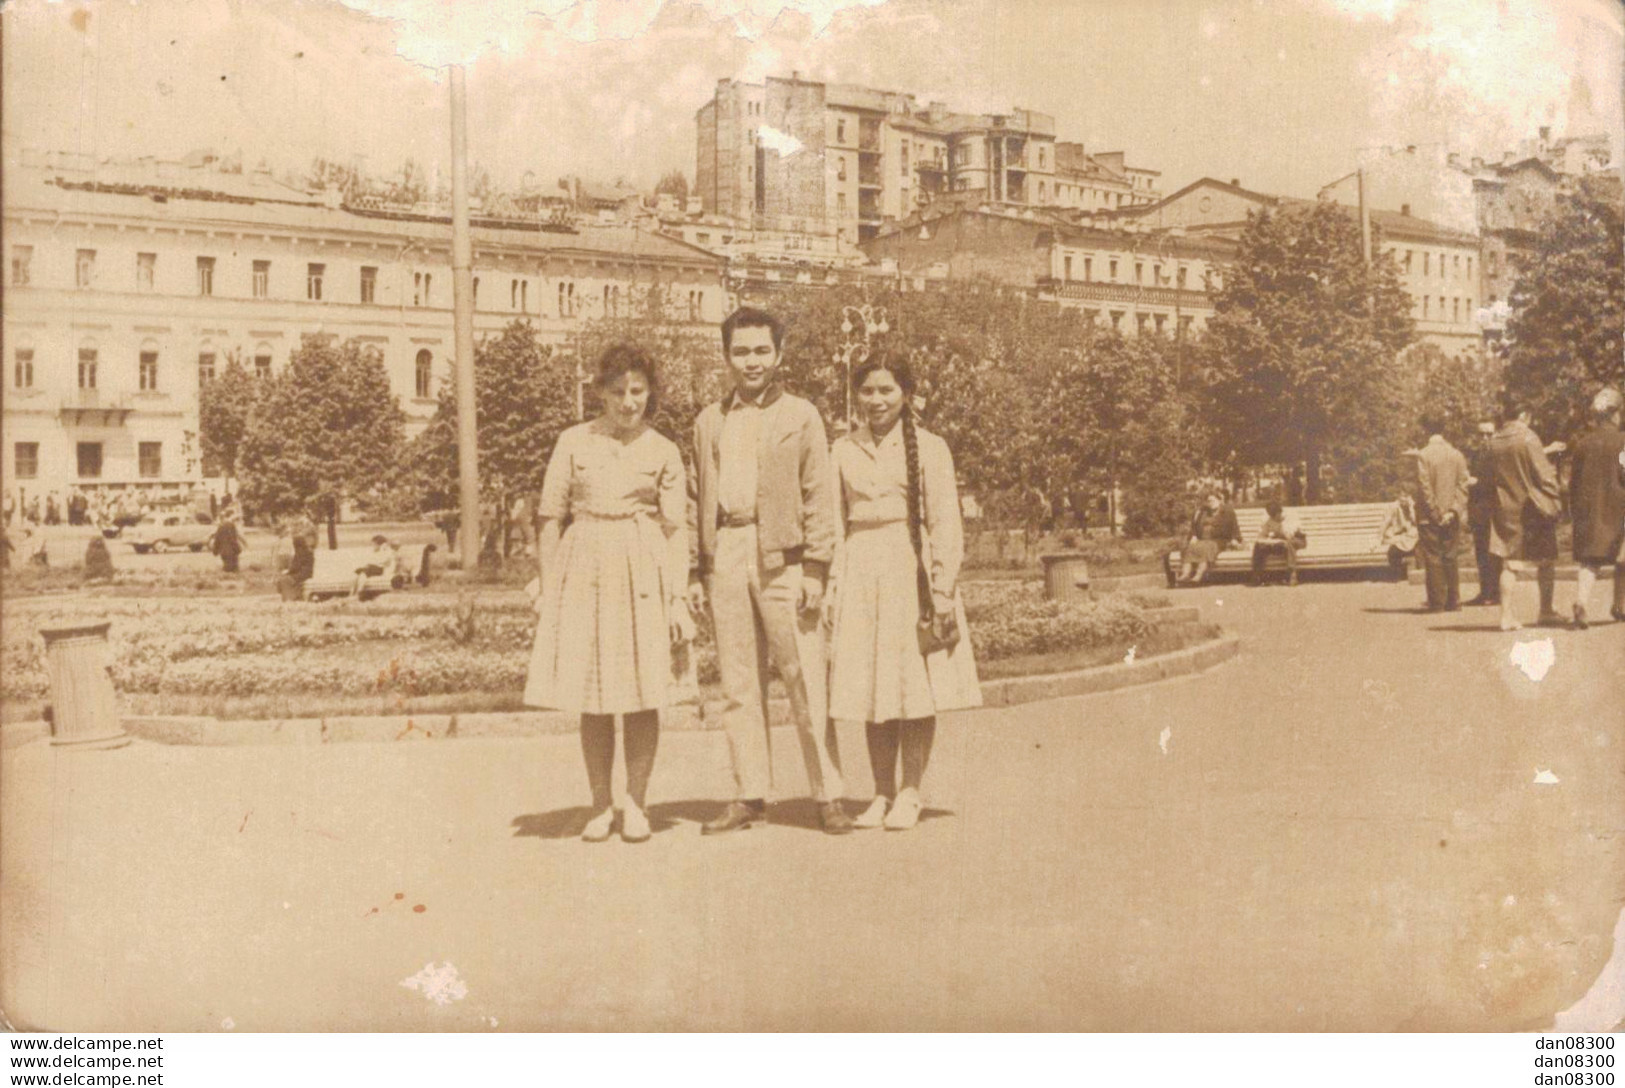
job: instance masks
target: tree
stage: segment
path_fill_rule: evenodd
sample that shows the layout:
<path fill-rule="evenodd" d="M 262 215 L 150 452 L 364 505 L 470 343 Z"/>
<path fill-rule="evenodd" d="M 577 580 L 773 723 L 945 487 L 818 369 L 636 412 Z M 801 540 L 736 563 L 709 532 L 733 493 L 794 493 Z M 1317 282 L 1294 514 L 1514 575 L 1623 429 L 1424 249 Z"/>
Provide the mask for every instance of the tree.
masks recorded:
<path fill-rule="evenodd" d="M 1617 179 L 1587 179 L 1575 193 L 1559 201 L 1552 217 L 1543 223 L 1532 255 L 1518 263 L 1518 278 L 1509 297 L 1512 309 L 1507 328 L 1508 347 L 1507 384 L 1530 404 L 1538 432 L 1547 437 L 1572 431 L 1580 421 L 1588 396 L 1601 386 L 1625 383 L 1625 276 L 1622 272 L 1622 210 Z"/>
<path fill-rule="evenodd" d="M 321 157 L 314 158 L 303 179 L 306 187 L 313 189 L 338 188 L 345 202 L 352 202 L 365 192 L 367 185 L 365 179 L 355 165 L 341 163 Z"/>
<path fill-rule="evenodd" d="M 1178 392 L 1178 343 L 1159 336 L 1125 337 L 1093 329 L 1076 352 L 1062 357 L 1051 369 L 1045 397 L 1044 431 L 1051 454 L 1073 468 L 1075 492 L 1096 495 L 1122 489 L 1125 530 L 1129 536 L 1156 536 L 1174 531 L 1190 513 L 1186 483 L 1199 474 L 1202 439 L 1191 408 Z"/>
<path fill-rule="evenodd" d="M 1407 418 L 1415 425 L 1418 440 L 1425 440 L 1419 429 L 1423 415 L 1435 415 L 1442 424 L 1444 437 L 1459 448 L 1471 441 L 1480 422 L 1495 419 L 1496 396 L 1502 384 L 1502 368 L 1499 362 L 1477 351 L 1466 350 L 1450 355 L 1433 343 L 1422 343 L 1405 352 L 1405 363 L 1411 374 L 1411 409 Z"/>
<path fill-rule="evenodd" d="M 668 171 L 662 175 L 654 190 L 656 195 L 669 194 L 673 196 L 680 207 L 685 206 L 690 192 L 689 185 L 685 174 L 679 168 Z"/>
<path fill-rule="evenodd" d="M 199 394 L 199 437 L 204 476 L 224 475 L 228 480 L 236 476 L 244 437 L 261 390 L 259 381 L 251 375 L 243 364 L 240 352 L 234 350 L 228 356 L 224 370 L 201 386 Z"/>
<path fill-rule="evenodd" d="M 1324 501 L 1323 468 L 1334 470 L 1344 499 L 1386 493 L 1398 478 L 1406 414 L 1404 369 L 1397 355 L 1414 337 L 1410 298 L 1401 285 L 1398 267 L 1374 236 L 1372 247 L 1377 256 L 1368 268 L 1362 260 L 1358 223 L 1339 205 L 1321 201 L 1251 215 L 1234 262 L 1224 270 L 1206 340 L 1206 408 L 1215 433 L 1217 456 L 1250 465 L 1304 465 L 1310 503 Z"/>
<path fill-rule="evenodd" d="M 496 510 L 503 527 L 518 497 L 539 495 L 557 436 L 576 421 L 574 405 L 574 369 L 538 340 L 535 328 L 527 321 L 513 321 L 499 336 L 483 339 L 475 349 L 477 454 L 481 497 Z M 409 445 L 404 463 L 422 510 L 455 508 L 459 505 L 457 426 L 457 405 L 454 387 L 443 386 L 437 409 L 427 428 Z"/>
<path fill-rule="evenodd" d="M 336 347 L 329 338 L 305 335 L 282 373 L 268 380 L 248 424 L 241 448 L 242 495 L 244 503 L 275 519 L 307 513 L 328 523 L 329 548 L 337 548 L 336 523 L 340 505 L 350 500 L 364 506 L 379 497 L 399 458 L 403 440 L 404 414 L 391 388 L 381 354 L 350 340 Z"/>

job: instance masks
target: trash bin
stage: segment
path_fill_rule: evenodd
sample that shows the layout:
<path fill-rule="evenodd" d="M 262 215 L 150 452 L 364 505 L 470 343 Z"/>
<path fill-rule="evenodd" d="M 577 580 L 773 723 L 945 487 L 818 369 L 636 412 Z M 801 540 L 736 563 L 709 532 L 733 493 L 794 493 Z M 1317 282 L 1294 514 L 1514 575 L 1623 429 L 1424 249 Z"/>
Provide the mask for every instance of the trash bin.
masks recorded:
<path fill-rule="evenodd" d="M 1046 598 L 1055 600 L 1088 599 L 1089 577 L 1085 557 L 1078 553 L 1059 553 L 1040 556 L 1044 571 Z"/>
<path fill-rule="evenodd" d="M 111 677 L 107 636 L 110 620 L 40 629 L 45 642 L 52 703 L 52 744 L 90 748 L 111 748 L 128 744 L 130 740 L 119 724 L 115 693 Z"/>

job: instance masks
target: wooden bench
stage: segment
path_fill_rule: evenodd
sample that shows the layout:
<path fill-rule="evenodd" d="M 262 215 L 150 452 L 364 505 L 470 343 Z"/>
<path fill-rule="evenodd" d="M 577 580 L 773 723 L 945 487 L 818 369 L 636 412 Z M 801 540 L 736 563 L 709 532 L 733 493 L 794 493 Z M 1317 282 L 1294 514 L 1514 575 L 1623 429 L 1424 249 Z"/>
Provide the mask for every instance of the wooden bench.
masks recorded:
<path fill-rule="evenodd" d="M 314 574 L 304 583 L 301 596 L 306 600 L 349 595 L 355 591 L 358 570 L 372 562 L 372 547 L 333 550 L 319 549 L 314 553 Z M 423 545 L 404 545 L 399 548 L 396 570 L 393 576 L 374 575 L 367 578 L 360 593 L 362 598 L 379 595 L 395 589 L 403 589 L 419 584 L 420 576 L 426 572 L 425 562 L 435 549 L 435 544 Z"/>
<path fill-rule="evenodd" d="M 1298 570 L 1389 568 L 1388 550 L 1381 542 L 1382 530 L 1395 504 L 1386 502 L 1284 508 L 1285 515 L 1294 516 L 1307 538 L 1307 545 L 1297 552 Z M 1209 575 L 1224 573 L 1251 573 L 1253 545 L 1268 515 L 1262 507 L 1248 507 L 1235 510 L 1244 547 L 1222 551 L 1209 568 Z M 1181 565 L 1181 551 L 1175 548 L 1164 560 L 1168 586 L 1173 587 Z M 1279 550 L 1272 550 L 1265 560 L 1265 570 L 1285 570 L 1286 560 Z"/>

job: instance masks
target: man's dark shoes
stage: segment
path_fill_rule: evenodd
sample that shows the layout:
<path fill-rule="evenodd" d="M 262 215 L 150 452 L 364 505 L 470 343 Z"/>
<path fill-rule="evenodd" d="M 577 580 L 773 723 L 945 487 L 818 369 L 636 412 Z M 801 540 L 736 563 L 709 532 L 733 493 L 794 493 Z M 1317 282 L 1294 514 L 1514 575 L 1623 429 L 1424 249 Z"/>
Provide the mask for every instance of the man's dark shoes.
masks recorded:
<path fill-rule="evenodd" d="M 1588 618 L 1585 606 L 1577 603 L 1573 605 L 1573 615 L 1574 627 L 1578 630 L 1584 630 L 1588 629 Z"/>
<path fill-rule="evenodd" d="M 765 801 L 732 801 L 719 817 L 702 825 L 701 832 L 706 835 L 720 834 L 744 829 L 766 821 L 766 810 Z"/>
<path fill-rule="evenodd" d="M 839 835 L 851 833 L 854 829 L 853 820 L 845 811 L 839 801 L 820 802 L 820 818 L 822 829 L 826 834 Z"/>

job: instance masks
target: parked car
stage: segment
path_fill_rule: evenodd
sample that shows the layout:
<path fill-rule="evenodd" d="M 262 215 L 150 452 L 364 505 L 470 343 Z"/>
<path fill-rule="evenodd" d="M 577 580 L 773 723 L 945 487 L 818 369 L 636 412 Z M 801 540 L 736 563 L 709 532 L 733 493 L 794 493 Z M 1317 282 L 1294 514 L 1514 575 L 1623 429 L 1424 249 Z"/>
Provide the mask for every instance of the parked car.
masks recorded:
<path fill-rule="evenodd" d="M 215 521 L 205 512 L 182 511 L 147 515 L 123 531 L 120 538 L 132 545 L 137 553 L 155 552 L 160 553 L 184 547 L 199 553 L 209 545 L 215 531 Z"/>

